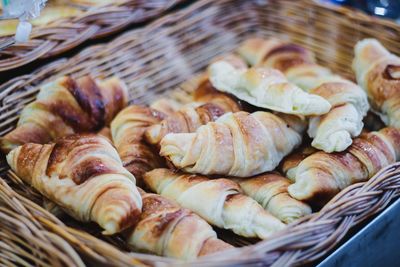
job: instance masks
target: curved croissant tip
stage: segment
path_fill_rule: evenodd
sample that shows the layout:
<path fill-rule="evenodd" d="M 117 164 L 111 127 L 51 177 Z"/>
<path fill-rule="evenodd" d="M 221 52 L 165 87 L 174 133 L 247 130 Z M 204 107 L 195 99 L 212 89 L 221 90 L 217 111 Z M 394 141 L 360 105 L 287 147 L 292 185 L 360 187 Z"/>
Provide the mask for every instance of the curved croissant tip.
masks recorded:
<path fill-rule="evenodd" d="M 293 102 L 294 102 L 293 109 L 293 113 L 296 114 L 307 115 L 305 116 L 314 115 L 321 115 L 325 114 L 329 112 L 331 108 L 331 104 L 325 99 L 322 97 L 318 95 L 310 94 L 303 91 L 302 90 L 300 95 L 294 95 Z"/>
<path fill-rule="evenodd" d="M 161 132 L 162 127 L 161 124 L 156 124 L 147 128 L 145 132 L 145 137 L 147 141 L 151 144 L 158 144 L 161 140 L 162 139 Z"/>
<path fill-rule="evenodd" d="M 296 175 L 295 183 L 292 184 L 288 186 L 288 191 L 290 195 L 291 196 L 296 199 L 302 201 L 306 200 L 311 196 L 313 195 L 312 188 L 313 188 L 312 181 L 308 175 L 303 175 L 308 173 L 303 173 L 299 175 Z"/>
<path fill-rule="evenodd" d="M 351 136 L 349 132 L 344 130 L 343 130 L 332 133 L 327 137 L 325 136 L 321 137 L 317 135 L 312 142 L 312 146 L 318 149 L 322 150 L 327 153 L 338 152 L 344 151 L 346 149 L 352 144 L 352 140 Z"/>
<path fill-rule="evenodd" d="M 329 112 L 332 106 L 331 105 L 327 100 L 320 96 L 315 95 L 314 98 L 311 99 L 311 103 L 310 103 L 312 106 L 317 105 L 319 106 L 320 114 L 316 113 L 316 114 L 320 115 L 325 114 Z"/>
<path fill-rule="evenodd" d="M 15 166 L 14 165 L 14 155 L 16 152 L 18 148 L 19 147 L 15 147 L 15 148 L 10 149 L 7 154 L 6 157 L 7 162 L 9 166 L 10 166 L 13 170 Z"/>
<path fill-rule="evenodd" d="M 267 239 L 277 232 L 285 228 L 285 224 L 282 222 L 277 218 L 273 216 L 268 212 L 263 209 L 262 208 L 263 212 L 258 214 L 253 222 L 256 227 L 255 226 L 257 236 L 262 239 Z"/>
<path fill-rule="evenodd" d="M 286 174 L 287 175 L 285 176 L 293 182 L 295 182 L 296 181 L 295 176 L 296 178 L 297 167 L 298 166 L 294 167 L 288 170 Z"/>
<path fill-rule="evenodd" d="M 102 226 L 104 230 L 102 233 L 104 235 L 112 235 L 117 233 L 118 231 L 119 226 L 118 225 L 115 221 L 109 221 L 104 225 Z"/>
<path fill-rule="evenodd" d="M 296 201 L 296 204 L 293 203 L 292 205 L 287 205 L 281 208 L 280 213 L 280 218 L 284 223 L 288 224 L 300 218 L 310 214 L 312 213 L 311 207 L 304 203 L 294 200 L 295 201 Z"/>
<path fill-rule="evenodd" d="M 360 49 L 363 49 L 365 46 L 370 45 L 380 45 L 379 41 L 375 40 L 377 39 L 371 38 L 367 38 L 363 39 L 357 42 L 355 46 L 354 45 L 354 50 L 356 51 Z"/>
<path fill-rule="evenodd" d="M 160 155 L 168 158 L 176 167 L 181 168 L 187 167 L 182 165 L 184 158 L 186 154 L 190 149 L 192 143 L 196 136 L 196 133 L 170 133 L 163 137 L 160 143 L 161 148 L 160 151 Z"/>

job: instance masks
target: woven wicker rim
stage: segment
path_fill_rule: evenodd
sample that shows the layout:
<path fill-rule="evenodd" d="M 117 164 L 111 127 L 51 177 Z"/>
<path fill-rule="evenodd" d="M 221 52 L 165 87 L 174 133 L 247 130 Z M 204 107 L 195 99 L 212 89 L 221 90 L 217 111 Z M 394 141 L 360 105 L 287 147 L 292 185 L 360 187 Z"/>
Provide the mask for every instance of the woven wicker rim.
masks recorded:
<path fill-rule="evenodd" d="M 400 54 L 400 27 L 393 23 L 369 17 L 364 14 L 333 6 L 322 6 L 311 0 L 291 1 L 287 0 L 273 1 L 266 3 L 225 0 L 215 3 L 211 0 L 205 0 L 194 4 L 183 10 L 160 19 L 142 29 L 128 32 L 106 45 L 94 46 L 69 59 L 62 59 L 44 67 L 31 74 L 16 78 L 0 87 L 1 112 L 0 117 L 0 136 L 14 128 L 18 113 L 25 105 L 33 100 L 40 84 L 59 75 L 72 74 L 79 76 L 90 73 L 97 78 L 117 74 L 126 81 L 131 89 L 130 97 L 133 102 L 147 103 L 159 95 L 167 92 L 172 95 L 169 89 L 175 87 L 190 75 L 200 70 L 217 54 L 231 50 L 245 37 L 247 29 L 257 26 L 259 31 L 251 33 L 267 36 L 284 32 L 288 37 L 314 51 L 319 60 L 343 75 L 351 75 L 349 68 L 354 43 L 359 39 L 369 36 L 375 36 L 394 52 Z M 350 228 L 386 208 L 391 201 L 398 198 L 400 182 L 400 163 L 396 163 L 382 170 L 367 182 L 353 185 L 345 189 L 333 199 L 319 212 L 293 223 L 270 239 L 253 245 L 203 258 L 190 264 L 195 265 L 221 265 L 261 263 L 267 265 L 298 265 L 319 259 L 343 239 Z M 0 214 L 5 213 L 14 220 L 23 221 L 20 215 L 35 222 L 40 230 L 56 234 L 89 261 L 125 266 L 141 262 L 146 264 L 167 263 L 175 265 L 178 261 L 143 254 L 122 252 L 89 234 L 67 226 L 27 198 L 37 201 L 38 195 L 15 176 L 9 173 L 3 177 L 12 187 L 1 181 L 0 202 L 6 203 Z M 7 237 L 11 248 L 8 257 L 23 258 L 17 248 L 18 242 L 11 237 L 20 235 L 20 231 L 14 232 L 10 230 L 6 234 L 0 233 Z M 340 36 L 338 43 L 333 43 L 320 33 Z M 303 25 L 309 22 L 312 30 L 295 29 L 295 25 Z M 66 257 L 72 262 L 73 254 L 62 253 L 56 260 Z M 182 70 L 174 68 L 178 61 L 188 68 Z M 30 246 L 36 251 L 35 243 L 29 238 Z M 349 34 L 353 28 L 357 28 L 357 34 Z M 0 226 L 7 225 L 5 221 L 0 220 Z M 47 255 L 45 249 L 40 249 L 42 255 Z M 276 14 L 265 15 L 273 9 Z M 283 21 L 275 24 L 277 16 Z M 326 18 L 326 24 L 321 23 L 321 18 Z M 241 24 L 234 29 L 233 22 Z M 215 27 L 211 30 L 207 27 L 211 24 Z M 183 85 L 178 92 L 186 89 Z M 226 15 L 221 19 L 221 12 Z M 20 209 L 28 210 L 22 213 Z"/>
<path fill-rule="evenodd" d="M 21 45 L 17 44 L 0 51 L 0 72 L 20 67 L 41 58 L 51 57 L 60 54 L 78 46 L 89 39 L 104 37 L 120 31 L 130 25 L 137 23 L 141 23 L 158 16 L 175 5 L 184 0 L 174 0 L 170 1 L 164 0 L 153 0 L 149 1 L 141 0 L 126 0 L 102 6 L 88 8 L 81 14 L 64 19 L 57 20 L 48 25 L 34 28 L 29 42 Z M 13 37 L 8 36 L 0 38 L 0 42 L 7 41 L 11 41 Z"/>

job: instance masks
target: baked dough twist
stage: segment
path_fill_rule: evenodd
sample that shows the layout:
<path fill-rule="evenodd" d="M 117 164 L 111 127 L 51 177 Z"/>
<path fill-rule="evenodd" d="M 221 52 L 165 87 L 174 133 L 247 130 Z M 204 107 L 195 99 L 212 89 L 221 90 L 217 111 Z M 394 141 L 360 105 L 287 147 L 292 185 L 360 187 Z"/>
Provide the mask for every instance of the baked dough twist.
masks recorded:
<path fill-rule="evenodd" d="M 158 255 L 163 256 L 187 260 L 192 260 L 204 255 L 215 253 L 227 249 L 234 247 L 217 238 L 216 233 L 208 223 L 188 209 L 182 208 L 172 201 L 159 195 L 147 193 L 140 189 L 143 201 L 143 211 L 137 224 L 129 231 L 127 242 L 129 246 L 136 250 L 153 253 Z"/>
<path fill-rule="evenodd" d="M 82 135 L 78 134 L 59 139 L 56 143 L 43 145 L 30 143 L 15 148 L 7 156 L 7 161 L 11 168 L 19 177 L 39 191 L 43 195 L 57 204 L 66 212 L 78 220 L 85 222 L 93 221 L 99 224 L 104 230 L 103 234 L 115 234 L 135 224 L 141 212 L 142 201 L 135 184 L 135 177 L 124 168 L 116 150 L 105 138 L 95 135 Z"/>
<path fill-rule="evenodd" d="M 232 94 L 238 98 L 247 102 L 255 106 L 265 108 L 284 113 L 302 115 L 319 115 L 327 113 L 331 107 L 328 101 L 319 96 L 305 92 L 295 85 L 290 83 L 280 71 L 269 68 L 251 68 L 247 70 L 239 70 L 229 63 L 225 61 L 219 61 L 209 65 L 209 78 L 213 86 L 217 89 L 223 92 L 227 92 Z"/>
<path fill-rule="evenodd" d="M 245 194 L 257 201 L 266 210 L 285 223 L 290 223 L 302 217 L 311 213 L 311 208 L 306 204 L 291 197 L 288 193 L 287 189 L 291 182 L 290 180 L 277 173 L 267 173 L 264 174 L 244 179 L 235 179 L 243 190 Z"/>
<path fill-rule="evenodd" d="M 29 104 L 22 110 L 16 129 L 15 129 L 0 139 L 0 148 L 6 153 L 18 146 L 27 143 L 32 143 L 45 144 L 65 136 L 76 133 L 95 132 L 108 125 L 116 114 L 127 105 L 127 90 L 125 85 L 122 81 L 115 77 L 104 81 L 96 81 L 89 76 L 85 76 L 79 79 L 75 79 L 65 76 L 42 86 L 35 101 Z"/>
<path fill-rule="evenodd" d="M 355 139 L 353 143 L 349 148 L 342 152 L 331 153 L 319 152 L 313 154 L 305 159 L 298 165 L 295 179 L 295 183 L 289 186 L 288 190 L 291 196 L 297 199 L 313 203 L 319 205 L 324 204 L 342 189 L 354 183 L 365 181 L 372 177 L 381 169 L 399 160 L 400 158 L 400 129 L 387 127 L 375 132 L 366 133 Z"/>
<path fill-rule="evenodd" d="M 303 121 L 294 116 L 290 116 L 292 120 L 285 120 L 271 113 L 261 112 L 250 113 L 245 112 L 227 113 L 215 121 L 202 126 L 194 133 L 167 134 L 161 141 L 160 155 L 167 157 L 176 167 L 190 173 L 211 174 L 217 174 L 241 177 L 247 177 L 269 171 L 274 169 L 282 159 L 301 143 L 302 135 L 301 133 L 305 126 Z"/>
<path fill-rule="evenodd" d="M 357 81 L 364 89 L 367 93 L 372 106 L 376 111 L 380 113 L 382 119 L 386 125 L 398 128 L 400 128 L 400 57 L 397 56 L 391 53 L 376 40 L 374 39 L 364 39 L 356 44 L 355 49 L 355 57 L 353 63 L 353 69 L 357 77 Z"/>
<path fill-rule="evenodd" d="M 227 179 L 210 179 L 204 176 L 176 173 L 168 169 L 156 169 L 149 172 L 144 175 L 144 181 L 149 188 L 163 196 L 177 202 L 182 206 L 191 210 L 210 223 L 221 228 L 228 229 L 239 235 L 247 237 L 252 237 L 267 238 L 284 227 L 284 224 L 267 212 L 253 199 L 242 194 L 239 185 L 231 180 Z"/>

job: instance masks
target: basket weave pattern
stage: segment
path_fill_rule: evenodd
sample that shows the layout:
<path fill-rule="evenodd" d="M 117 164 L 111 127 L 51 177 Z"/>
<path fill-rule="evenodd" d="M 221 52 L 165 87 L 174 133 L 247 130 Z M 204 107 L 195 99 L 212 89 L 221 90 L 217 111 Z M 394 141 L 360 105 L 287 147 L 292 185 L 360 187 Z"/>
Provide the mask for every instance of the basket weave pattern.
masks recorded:
<path fill-rule="evenodd" d="M 18 77 L 0 87 L 0 135 L 4 135 L 14 127 L 21 109 L 34 99 L 41 84 L 60 75 L 69 74 L 76 76 L 88 74 L 98 77 L 117 75 L 128 83 L 131 103 L 148 103 L 163 94 L 170 95 L 173 88 L 180 92 L 191 89 L 178 86 L 187 78 L 203 69 L 214 56 L 232 50 L 244 39 L 255 35 L 265 37 L 274 36 L 289 39 L 310 49 L 316 53 L 319 61 L 342 75 L 353 78 L 350 66 L 353 55 L 353 45 L 361 38 L 376 37 L 392 52 L 400 54 L 400 26 L 388 21 L 380 20 L 343 8 L 321 6 L 310 0 L 292 1 L 287 0 L 263 1 L 245 1 L 225 0 L 221 1 L 203 0 L 175 13 L 162 18 L 144 28 L 128 32 L 106 45 L 94 46 L 69 59 L 62 59 L 44 67 L 29 75 Z M 400 193 L 400 163 L 396 163 L 382 170 L 367 182 L 353 185 L 345 189 L 327 204 L 321 211 L 293 223 L 270 239 L 248 246 L 203 258 L 192 263 L 199 266 L 262 263 L 266 265 L 297 265 L 314 261 L 322 257 L 344 238 L 350 228 L 387 207 Z M 0 241 L 0 247 L 8 247 L 3 253 L 7 261 L 28 260 L 19 247 L 25 245 L 37 254 L 43 266 L 59 262 L 79 266 L 81 262 L 74 251 L 78 252 L 86 261 L 121 266 L 142 263 L 146 264 L 165 263 L 178 264 L 174 260 L 142 254 L 125 252 L 83 231 L 68 226 L 42 208 L 41 196 L 24 184 L 12 172 L 7 172 L 0 181 L 0 219 L 0 234 L 5 241 Z M 40 241 L 61 248 L 58 254 L 39 245 Z M 39 238 L 27 238 L 28 231 L 42 233 Z M 13 223 L 20 225 L 18 230 L 13 230 Z M 117 239 L 109 239 L 115 245 L 119 245 Z M 2 170 L 8 167 L 2 162 Z M 246 241 L 236 240 L 238 244 Z"/>
<path fill-rule="evenodd" d="M 129 25 L 146 21 L 159 15 L 168 9 L 182 1 L 180 0 L 174 0 L 170 1 L 164 0 L 153 0 L 149 1 L 143 0 L 126 0 L 117 2 L 110 5 L 88 8 L 80 15 L 65 19 L 58 20 L 44 27 L 35 27 L 32 32 L 30 41 L 22 44 L 16 44 L 4 50 L 0 50 L 0 72 L 16 68 L 24 65 L 40 58 L 44 58 L 56 55 L 76 47 L 87 40 L 106 36 L 119 31 Z M 1 37 L 0 42 L 12 39 L 14 37 Z"/>

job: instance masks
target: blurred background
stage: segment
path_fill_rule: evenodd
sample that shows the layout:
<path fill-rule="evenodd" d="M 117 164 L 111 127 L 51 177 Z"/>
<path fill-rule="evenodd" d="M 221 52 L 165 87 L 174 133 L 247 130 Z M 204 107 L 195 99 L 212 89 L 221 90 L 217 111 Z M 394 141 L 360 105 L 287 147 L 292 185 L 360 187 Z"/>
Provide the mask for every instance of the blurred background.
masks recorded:
<path fill-rule="evenodd" d="M 329 2 L 341 5 L 351 6 L 362 10 L 366 12 L 371 15 L 393 19 L 400 23 L 400 0 L 320 0 L 323 2 Z"/>

